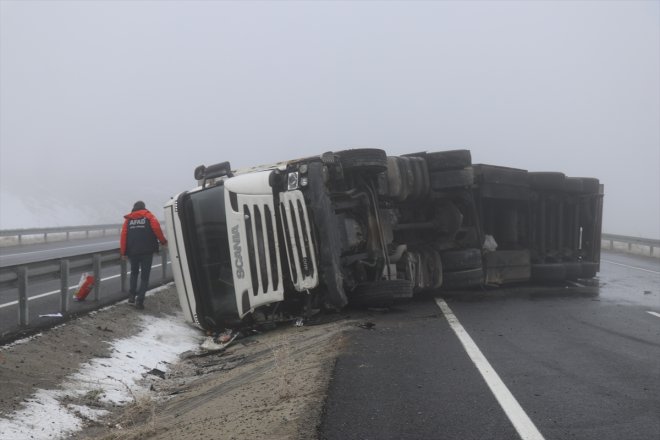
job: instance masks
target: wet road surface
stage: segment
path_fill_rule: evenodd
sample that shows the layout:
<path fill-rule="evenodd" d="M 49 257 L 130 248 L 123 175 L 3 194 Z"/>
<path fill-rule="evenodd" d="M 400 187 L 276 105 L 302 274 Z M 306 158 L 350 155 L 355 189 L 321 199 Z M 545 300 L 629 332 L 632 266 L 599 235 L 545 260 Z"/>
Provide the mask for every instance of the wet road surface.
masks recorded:
<path fill-rule="evenodd" d="M 490 387 L 478 367 L 480 361 L 470 356 L 433 297 L 423 298 L 387 313 L 369 313 L 363 319 L 375 323 L 374 329 L 356 331 L 350 335 L 345 352 L 338 359 L 319 432 L 323 439 L 648 439 L 660 438 L 660 315 L 660 284 L 660 260 L 604 252 L 597 286 L 516 287 L 471 294 L 444 295 L 444 301 L 487 362 L 486 369 L 501 379 L 504 390 Z M 533 429 L 524 431 L 525 416 Z M 502 396 L 508 390 L 514 402 Z M 520 412 L 512 408 L 515 402 L 519 405 Z"/>

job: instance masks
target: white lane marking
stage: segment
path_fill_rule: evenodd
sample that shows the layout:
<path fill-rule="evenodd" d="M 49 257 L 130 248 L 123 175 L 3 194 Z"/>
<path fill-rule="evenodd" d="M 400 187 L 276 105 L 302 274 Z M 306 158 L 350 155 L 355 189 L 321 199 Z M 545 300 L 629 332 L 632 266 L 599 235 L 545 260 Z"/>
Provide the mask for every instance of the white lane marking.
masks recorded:
<path fill-rule="evenodd" d="M 602 259 L 600 261 L 604 262 L 624 267 L 638 270 L 656 274 L 660 274 L 660 271 L 655 271 L 651 270 L 623 264 L 608 260 Z"/>
<path fill-rule="evenodd" d="M 45 249 L 37 251 L 23 252 L 11 254 L 4 254 L 0 253 L 0 256 L 5 257 L 9 257 L 23 255 L 38 253 L 49 252 L 54 251 L 58 251 L 77 248 L 87 247 L 101 245 L 106 244 L 117 243 L 116 239 L 115 241 L 96 243 L 87 244 L 83 245 L 70 246 L 62 248 Z"/>
<path fill-rule="evenodd" d="M 29 297 L 28 301 L 39 299 L 45 297 L 56 294 L 60 294 L 62 292 L 59 290 L 55 290 L 53 291 L 44 293 Z M 0 309 L 12 306 L 18 304 L 18 301 L 12 301 L 4 304 L 0 304 Z M 120 274 L 109 276 L 110 277 L 101 278 L 101 281 L 104 281 L 120 277 Z M 78 285 L 68 286 L 68 290 L 76 289 Z M 163 266 L 162 264 L 152 265 L 152 269 Z M 127 271 L 127 275 L 131 273 L 130 271 Z M 168 260 L 167 264 L 172 264 Z"/>
<path fill-rule="evenodd" d="M 524 440 L 544 440 L 544 438 L 511 393 L 470 336 L 458 320 L 444 300 L 440 298 L 436 298 L 435 300 L 445 316 L 450 326 L 462 344 L 469 357 L 475 365 L 499 403 L 521 438 Z"/>
<path fill-rule="evenodd" d="M 651 311 L 647 311 L 647 313 L 648 313 L 655 316 L 660 318 L 660 313 L 655 312 Z"/>

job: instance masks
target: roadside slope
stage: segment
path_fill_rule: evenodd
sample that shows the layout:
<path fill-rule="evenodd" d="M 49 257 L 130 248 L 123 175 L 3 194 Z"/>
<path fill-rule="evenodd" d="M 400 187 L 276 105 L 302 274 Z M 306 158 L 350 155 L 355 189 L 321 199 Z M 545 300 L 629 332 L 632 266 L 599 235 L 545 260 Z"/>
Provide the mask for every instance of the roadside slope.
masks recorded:
<path fill-rule="evenodd" d="M 0 437 L 10 434 L 33 438 L 117 439 L 174 438 L 186 440 L 200 438 L 253 439 L 257 438 L 306 439 L 315 437 L 332 368 L 343 343 L 345 331 L 356 326 L 338 314 L 335 322 L 301 327 L 286 325 L 274 330 L 237 340 L 225 352 L 201 353 L 196 348 L 203 339 L 202 333 L 186 327 L 182 320 L 175 289 L 170 283 L 147 298 L 147 310 L 141 312 L 124 302 L 62 325 L 27 341 L 0 349 L 0 371 L 3 381 L 0 391 Z M 81 379 L 80 372 L 85 369 L 89 375 L 90 367 L 102 375 L 107 374 L 121 389 L 109 391 L 102 386 L 103 378 Z M 157 359 L 159 350 L 183 338 L 188 345 L 181 357 L 175 354 Z M 148 340 L 140 348 L 122 352 L 121 346 L 138 337 Z M 170 325 L 172 329 L 148 328 L 156 323 Z M 40 407 L 57 404 L 59 409 L 43 412 Z M 155 354 L 148 358 L 141 352 L 153 349 Z M 117 357 L 127 360 L 126 365 L 116 361 Z"/>

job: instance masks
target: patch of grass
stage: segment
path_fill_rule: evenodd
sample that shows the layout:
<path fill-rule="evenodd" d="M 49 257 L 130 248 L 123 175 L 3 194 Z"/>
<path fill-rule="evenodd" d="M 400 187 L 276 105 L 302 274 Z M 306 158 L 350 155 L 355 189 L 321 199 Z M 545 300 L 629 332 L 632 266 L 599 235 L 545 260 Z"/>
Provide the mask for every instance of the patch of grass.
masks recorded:
<path fill-rule="evenodd" d="M 85 400 L 93 402 L 98 402 L 103 394 L 104 393 L 103 389 L 98 388 L 100 389 L 93 389 L 88 391 L 83 397 Z"/>

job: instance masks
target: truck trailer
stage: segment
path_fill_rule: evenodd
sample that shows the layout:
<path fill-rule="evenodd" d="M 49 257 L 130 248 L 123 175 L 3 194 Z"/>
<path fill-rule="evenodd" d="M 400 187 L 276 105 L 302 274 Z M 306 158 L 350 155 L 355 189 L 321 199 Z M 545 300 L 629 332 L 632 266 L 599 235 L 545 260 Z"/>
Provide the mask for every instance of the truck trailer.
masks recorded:
<path fill-rule="evenodd" d="M 569 177 L 559 172 L 531 172 L 521 169 L 472 163 L 470 150 L 423 152 L 390 157 L 382 149 L 362 148 L 334 152 L 234 171 L 228 161 L 194 169 L 197 186 L 174 197 L 164 208 L 174 279 L 186 319 L 209 332 L 250 324 L 272 323 L 298 316 L 308 316 L 324 309 L 337 310 L 349 305 L 385 308 L 425 291 L 459 292 L 517 283 L 555 283 L 594 277 L 599 270 L 603 188 L 597 178 Z"/>

